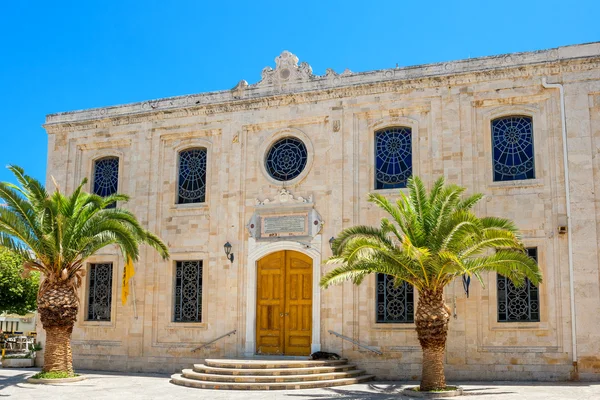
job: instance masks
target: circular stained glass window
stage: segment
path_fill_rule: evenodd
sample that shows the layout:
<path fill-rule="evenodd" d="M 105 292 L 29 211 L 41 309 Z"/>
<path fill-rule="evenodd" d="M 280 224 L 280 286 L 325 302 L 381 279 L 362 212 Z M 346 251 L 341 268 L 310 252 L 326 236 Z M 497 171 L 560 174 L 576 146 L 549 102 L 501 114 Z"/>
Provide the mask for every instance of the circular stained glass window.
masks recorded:
<path fill-rule="evenodd" d="M 304 143 L 299 139 L 292 137 L 285 137 L 275 142 L 269 149 L 266 156 L 265 167 L 269 175 L 274 179 L 278 181 L 289 181 L 299 176 L 307 165 L 307 149 Z"/>

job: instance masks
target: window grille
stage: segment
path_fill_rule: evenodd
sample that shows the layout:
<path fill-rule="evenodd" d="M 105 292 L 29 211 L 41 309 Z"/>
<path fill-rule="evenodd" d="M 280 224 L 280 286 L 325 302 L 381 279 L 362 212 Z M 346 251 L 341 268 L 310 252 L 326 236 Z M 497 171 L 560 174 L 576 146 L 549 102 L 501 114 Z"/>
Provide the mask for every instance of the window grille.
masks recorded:
<path fill-rule="evenodd" d="M 414 290 L 411 284 L 403 282 L 396 288 L 393 276 L 378 273 L 376 277 L 376 323 L 410 323 L 414 322 Z"/>
<path fill-rule="evenodd" d="M 492 121 L 493 161 L 494 181 L 506 181 L 530 179 L 535 179 L 533 139 L 532 118 L 527 116 L 510 116 L 496 119 Z"/>
<path fill-rule="evenodd" d="M 194 203 L 203 203 L 206 199 L 206 182 L 207 160 L 207 149 L 201 148 L 182 151 L 179 154 L 178 204 Z"/>
<path fill-rule="evenodd" d="M 117 193 L 118 185 L 118 181 L 119 159 L 116 157 L 107 157 L 95 161 L 93 185 L 93 193 L 98 195 L 104 197 Z M 112 203 L 106 208 L 116 208 L 116 203 Z"/>
<path fill-rule="evenodd" d="M 407 127 L 394 127 L 381 130 L 375 133 L 375 189 L 383 189 L 406 188 L 408 178 L 412 175 L 412 136 L 411 129 Z"/>
<path fill-rule="evenodd" d="M 111 317 L 112 293 L 112 283 L 113 267 L 112 263 L 104 263 L 100 264 L 90 264 L 88 306 L 87 320 L 91 320 L 110 321 Z"/>
<path fill-rule="evenodd" d="M 202 274 L 203 270 L 202 261 L 197 260 L 195 261 L 177 261 L 176 265 L 174 303 L 174 322 L 202 322 Z"/>
<path fill-rule="evenodd" d="M 293 137 L 285 137 L 275 142 L 270 148 L 267 153 L 265 161 L 265 167 L 269 175 L 274 179 L 278 181 L 289 181 L 299 176 L 306 167 L 308 155 L 306 145 L 300 140 Z"/>
<path fill-rule="evenodd" d="M 539 289 L 527 279 L 524 285 L 518 288 L 508 279 L 498 273 L 497 278 L 498 316 L 498 322 L 540 322 Z M 527 248 L 528 255 L 538 261 L 537 248 Z"/>

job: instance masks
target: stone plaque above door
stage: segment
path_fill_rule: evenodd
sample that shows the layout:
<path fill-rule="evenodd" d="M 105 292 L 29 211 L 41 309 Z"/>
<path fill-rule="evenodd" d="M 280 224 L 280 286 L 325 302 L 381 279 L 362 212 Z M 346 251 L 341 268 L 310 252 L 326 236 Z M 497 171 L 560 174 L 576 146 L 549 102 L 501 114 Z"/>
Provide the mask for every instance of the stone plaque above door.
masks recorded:
<path fill-rule="evenodd" d="M 256 200 L 255 211 L 248 224 L 247 228 L 251 236 L 256 239 L 269 240 L 292 237 L 299 238 L 312 238 L 320 232 L 323 222 L 319 213 L 315 210 L 312 195 L 305 197 L 294 197 L 287 189 L 282 188 L 275 197 L 274 199 Z"/>

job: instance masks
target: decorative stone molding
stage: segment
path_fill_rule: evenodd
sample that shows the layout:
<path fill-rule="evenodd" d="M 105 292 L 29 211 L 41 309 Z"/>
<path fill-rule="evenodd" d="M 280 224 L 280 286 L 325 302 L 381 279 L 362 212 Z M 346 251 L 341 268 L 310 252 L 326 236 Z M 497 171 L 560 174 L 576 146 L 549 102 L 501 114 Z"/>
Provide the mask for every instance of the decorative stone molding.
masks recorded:
<path fill-rule="evenodd" d="M 80 150 L 89 150 L 110 149 L 126 147 L 131 146 L 131 139 L 123 139 L 121 140 L 106 140 L 89 143 L 78 144 L 77 147 Z"/>
<path fill-rule="evenodd" d="M 280 240 L 283 238 L 305 239 L 315 237 L 322 229 L 323 221 L 320 215 L 314 208 L 314 204 L 312 194 L 305 198 L 300 196 L 295 197 L 288 189 L 282 188 L 272 200 L 268 198 L 262 201 L 257 198 L 255 204 L 256 208 L 247 225 L 248 231 L 253 238 L 257 240 Z"/>
<path fill-rule="evenodd" d="M 496 56 L 411 67 L 396 68 L 358 73 L 353 73 L 347 70 L 339 75 L 329 68 L 324 76 L 314 75 L 310 66 L 304 62 L 299 64 L 296 56 L 286 51 L 276 58 L 276 68 L 266 67 L 262 73 L 262 80 L 250 86 L 246 81 L 240 81 L 233 89 L 186 96 L 182 96 L 103 108 L 53 114 L 48 115 L 44 126 L 49 133 L 68 132 L 102 128 L 189 116 L 252 110 L 268 107 L 281 106 L 349 97 L 421 88 L 468 84 L 496 79 L 512 79 L 590 70 L 600 68 L 600 45 L 590 44 L 533 52 Z M 585 56 L 575 57 L 578 48 Z M 561 56 L 562 49 L 568 49 L 565 54 Z"/>
<path fill-rule="evenodd" d="M 241 99 L 244 97 L 248 84 L 245 80 L 241 80 L 232 90 L 232 95 L 234 99 Z"/>
<path fill-rule="evenodd" d="M 312 195 L 310 195 L 306 198 L 302 197 L 294 197 L 292 193 L 288 189 L 282 188 L 273 200 L 267 199 L 261 201 L 257 198 L 255 205 L 258 206 L 263 206 L 267 205 L 272 206 L 278 206 L 286 204 L 296 204 L 313 203 Z"/>

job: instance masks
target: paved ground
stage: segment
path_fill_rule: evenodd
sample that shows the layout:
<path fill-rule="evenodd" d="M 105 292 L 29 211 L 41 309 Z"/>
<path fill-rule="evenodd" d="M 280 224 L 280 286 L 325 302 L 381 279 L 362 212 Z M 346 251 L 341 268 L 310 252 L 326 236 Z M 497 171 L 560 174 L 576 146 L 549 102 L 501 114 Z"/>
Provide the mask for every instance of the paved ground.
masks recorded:
<path fill-rule="evenodd" d="M 0 369 L 0 398 L 62 400 L 122 399 L 126 400 L 149 399 L 158 399 L 165 400 L 175 398 L 179 400 L 192 399 L 220 400 L 224 399 L 241 400 L 273 399 L 282 400 L 301 400 L 305 399 L 316 400 L 333 398 L 343 400 L 367 400 L 410 399 L 399 395 L 402 388 L 409 385 L 404 382 L 375 382 L 325 389 L 316 389 L 264 392 L 258 391 L 222 391 L 188 388 L 169 384 L 169 376 L 156 374 L 124 374 L 90 371 L 77 371 L 88 376 L 87 380 L 70 384 L 38 385 L 26 383 L 25 379 L 39 371 L 35 369 Z M 520 382 L 460 383 L 465 390 L 465 399 L 506 400 L 538 399 L 549 400 L 600 400 L 600 383 L 533 383 L 529 384 Z"/>

